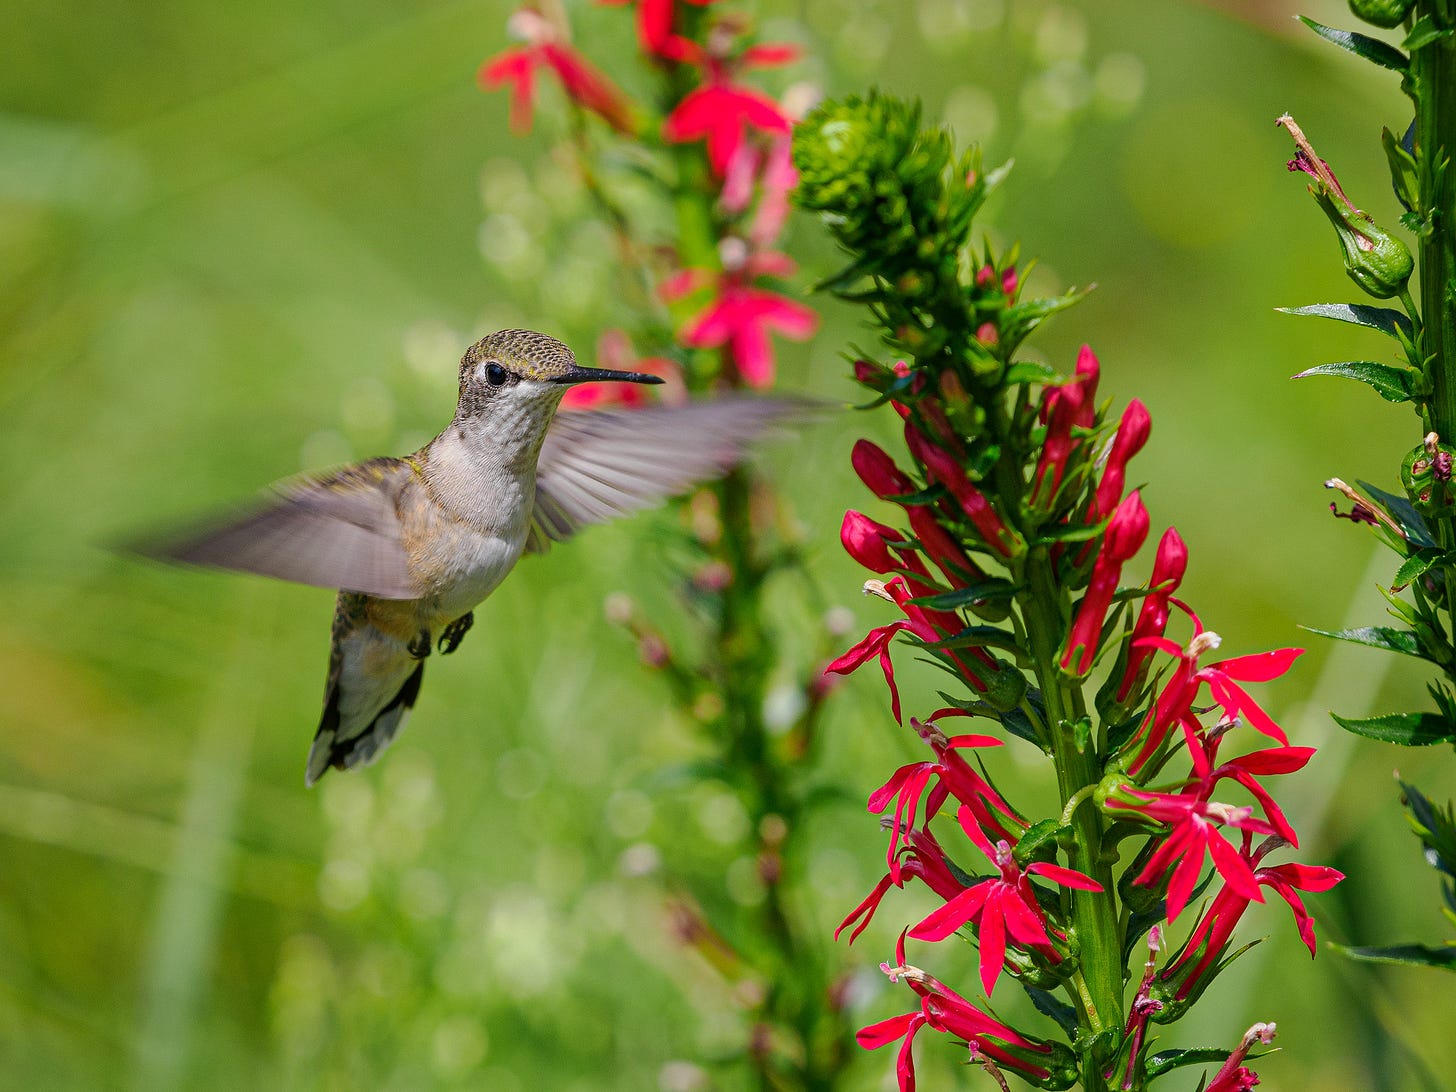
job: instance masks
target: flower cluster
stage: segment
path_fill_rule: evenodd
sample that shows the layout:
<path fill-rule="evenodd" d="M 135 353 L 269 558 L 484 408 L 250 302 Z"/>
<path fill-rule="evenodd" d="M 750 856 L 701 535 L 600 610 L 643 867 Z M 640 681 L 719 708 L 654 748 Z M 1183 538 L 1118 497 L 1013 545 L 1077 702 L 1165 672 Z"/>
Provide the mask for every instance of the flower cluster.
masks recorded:
<path fill-rule="evenodd" d="M 730 386 L 769 387 L 775 372 L 771 334 L 804 341 L 818 325 L 814 311 L 785 295 L 776 285 L 796 272 L 794 262 L 772 247 L 782 230 L 797 177 L 789 156 L 794 110 L 745 81 L 753 70 L 786 65 L 799 57 L 791 45 L 747 42 L 746 26 L 734 16 L 713 12 L 714 0 L 636 0 L 637 38 L 645 60 L 661 73 L 671 101 L 660 116 L 636 102 L 571 45 L 566 27 L 530 5 L 515 13 L 509 26 L 523 42 L 484 63 L 478 76 L 483 87 L 511 89 L 513 127 L 530 128 L 538 73 L 552 73 L 575 109 L 598 118 L 638 147 L 659 154 L 678 191 L 698 190 L 712 212 L 699 223 L 682 224 L 671 265 L 656 276 L 658 298 L 673 314 L 678 354 L 691 370 L 711 373 L 688 377 L 690 386 L 703 386 L 709 380 Z M 572 391 L 565 402 L 570 408 L 631 403 L 642 394 L 616 384 Z M 719 350 L 710 357 L 694 356 L 686 350 Z M 598 189 L 597 198 L 609 204 L 610 197 Z M 611 0 L 618 7 L 634 0 Z"/>
<path fill-rule="evenodd" d="M 1177 596 L 1189 553 L 1175 529 L 1162 534 L 1147 584 L 1133 587 L 1126 574 L 1150 535 L 1150 517 L 1139 490 L 1127 491 L 1128 464 L 1150 438 L 1150 415 L 1136 399 L 1114 418 L 1098 396 L 1101 368 L 1095 353 L 1084 347 L 1070 375 L 1016 358 L 1015 347 L 1039 320 L 1074 299 L 1023 300 L 1024 279 L 1013 255 L 967 261 L 970 215 L 991 183 L 971 155 L 953 158 L 945 135 L 920 132 L 914 109 L 881 96 L 824 105 L 806 120 L 795 143 L 805 206 L 819 211 L 852 260 L 835 285 L 848 298 L 872 300 L 885 342 L 907 358 L 888 364 L 859 360 L 854 375 L 903 421 L 904 460 L 865 440 L 855 446 L 852 467 L 875 497 L 900 508 L 905 529 L 853 510 L 845 515 L 841 538 L 849 554 L 877 576 L 864 586 L 898 611 L 827 667 L 841 675 L 876 660 L 886 678 L 895 723 L 905 718 L 890 649 L 905 639 L 959 680 L 928 716 L 908 718 L 930 756 L 897 770 L 868 800 L 888 831 L 887 872 L 839 928 L 858 938 L 892 889 L 920 881 L 941 903 L 908 929 L 886 974 L 918 994 L 920 1009 L 864 1028 L 863 1046 L 903 1043 L 896 1066 L 902 1090 L 915 1086 L 910 1041 L 925 1026 L 966 1041 L 976 1062 L 1046 1088 L 1103 1085 L 1115 1072 L 1123 1089 L 1143 1089 L 1155 1076 L 1145 1025 L 1178 1019 L 1231 960 L 1232 931 L 1246 908 L 1271 888 L 1292 907 L 1301 937 L 1314 953 L 1313 929 L 1298 892 L 1327 890 L 1342 877 L 1334 869 L 1265 860 L 1299 839 L 1264 782 L 1306 766 L 1314 750 L 1294 746 L 1244 686 L 1278 679 L 1300 653 L 1291 648 L 1209 662 L 1220 641 Z M 976 944 L 985 996 L 1013 980 L 1066 1035 L 1066 1043 L 1010 1027 L 905 960 L 904 941 L 942 942 L 957 934 Z M 1056 766 L 1061 813 L 1038 820 L 1012 802 L 983 765 L 966 758 L 1007 744 L 1035 746 Z M 1124 954 L 1154 927 L 1164 933 L 1207 891 L 1186 941 L 1160 966 L 1150 958 L 1136 1002 L 1123 1007 Z M 947 736 L 940 726 L 952 717 L 981 717 L 999 726 L 998 734 Z M 1218 1087 L 1247 1076 L 1247 1042 L 1230 1053 Z M 1166 636 L 1172 620 L 1186 615 L 1191 633 L 1182 645 Z"/>

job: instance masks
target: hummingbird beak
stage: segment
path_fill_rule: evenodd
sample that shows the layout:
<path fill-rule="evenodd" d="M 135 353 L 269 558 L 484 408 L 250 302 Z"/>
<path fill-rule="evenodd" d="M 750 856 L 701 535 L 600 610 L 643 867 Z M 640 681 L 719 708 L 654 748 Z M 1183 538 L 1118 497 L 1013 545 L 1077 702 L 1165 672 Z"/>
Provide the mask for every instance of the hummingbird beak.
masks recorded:
<path fill-rule="evenodd" d="M 660 384 L 664 382 L 662 378 L 653 374 L 575 366 L 570 371 L 551 377 L 552 382 L 564 384 L 575 384 L 587 382 L 608 381 L 627 382 L 643 384 Z"/>

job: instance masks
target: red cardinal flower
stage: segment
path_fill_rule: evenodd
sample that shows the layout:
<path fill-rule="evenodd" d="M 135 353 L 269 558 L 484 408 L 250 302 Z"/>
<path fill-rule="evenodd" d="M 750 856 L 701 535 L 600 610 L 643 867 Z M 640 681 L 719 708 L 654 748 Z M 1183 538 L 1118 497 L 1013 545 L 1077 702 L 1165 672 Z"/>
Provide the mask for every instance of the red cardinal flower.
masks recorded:
<path fill-rule="evenodd" d="M 722 178 L 750 128 L 771 135 L 788 134 L 792 121 L 775 101 L 760 91 L 732 83 L 720 65 L 710 65 L 706 82 L 683 98 L 664 121 L 662 132 L 664 140 L 675 143 L 704 140 L 710 166 L 717 177 Z"/>
<path fill-rule="evenodd" d="M 726 347 L 735 371 L 748 385 L 761 388 L 771 385 L 774 375 L 773 351 L 769 337 L 771 331 L 796 340 L 808 339 L 817 327 L 817 315 L 809 307 L 753 283 L 760 276 L 784 277 L 791 275 L 797 266 L 786 256 L 773 251 L 762 251 L 728 262 L 716 279 L 717 296 L 714 302 L 687 323 L 678 335 L 684 346 L 706 348 Z M 687 270 L 664 283 L 659 291 L 666 300 L 679 298 L 712 276 L 700 270 Z"/>
<path fill-rule="evenodd" d="M 484 63 L 477 74 L 483 89 L 490 90 L 509 85 L 511 89 L 511 128 L 518 132 L 530 131 L 532 119 L 536 69 L 544 67 L 555 73 L 568 96 L 582 107 L 596 113 L 620 132 L 631 134 L 637 132 L 631 106 L 625 94 L 565 41 L 561 31 L 537 12 L 519 11 L 510 20 L 511 29 L 527 44 L 507 49 Z"/>
<path fill-rule="evenodd" d="M 1052 1044 L 1022 1035 L 984 1012 L 922 970 L 906 964 L 903 932 L 897 944 L 895 965 L 882 964 L 880 969 L 894 981 L 902 980 L 922 999 L 920 1009 L 865 1026 L 856 1035 L 856 1041 L 865 1049 L 876 1049 L 902 1040 L 896 1071 L 900 1092 L 914 1092 L 916 1086 L 912 1050 L 913 1037 L 923 1027 L 948 1033 L 969 1042 L 971 1047 L 1000 1065 L 1025 1074 L 1030 1081 L 1041 1082 L 1051 1075 L 1053 1065 L 1060 1061 L 1059 1071 L 1067 1067 L 1057 1056 Z"/>
<path fill-rule="evenodd" d="M 998 867 L 1000 875 L 974 883 L 911 929 L 910 937 L 937 942 L 969 923 L 976 925 L 980 951 L 981 981 L 989 997 L 1003 968 L 1008 939 L 1013 943 L 1033 948 L 1059 961 L 1046 927 L 1046 919 L 1027 877 L 1037 875 L 1067 887 L 1091 891 L 1103 891 L 1101 885 L 1078 871 L 1049 863 L 1035 862 L 1022 869 L 1015 861 L 1009 844 L 1003 839 L 993 846 L 979 828 L 969 808 L 962 806 L 956 816 L 967 837 Z"/>
<path fill-rule="evenodd" d="M 1098 649 L 1102 626 L 1117 588 L 1123 564 L 1135 556 L 1147 537 L 1149 517 L 1136 490 L 1119 505 L 1112 515 L 1093 569 L 1088 586 L 1068 635 L 1061 663 L 1062 670 L 1078 676 L 1088 674 Z"/>
<path fill-rule="evenodd" d="M 656 57 L 679 62 L 696 62 L 702 58 L 702 50 L 698 44 L 674 33 L 676 0 L 637 0 L 637 26 L 639 42 L 644 52 Z M 599 0 L 607 6 L 624 6 L 632 0 Z M 715 0 L 687 0 L 698 6 L 707 6 Z"/>

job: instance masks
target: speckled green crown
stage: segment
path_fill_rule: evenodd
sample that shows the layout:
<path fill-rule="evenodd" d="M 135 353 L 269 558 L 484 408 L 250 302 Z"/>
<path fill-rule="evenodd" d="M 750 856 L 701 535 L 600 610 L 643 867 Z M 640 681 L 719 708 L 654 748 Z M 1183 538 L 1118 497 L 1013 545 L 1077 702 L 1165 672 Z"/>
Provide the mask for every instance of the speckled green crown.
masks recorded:
<path fill-rule="evenodd" d="M 461 379 L 463 383 L 467 372 L 483 360 L 494 360 L 519 374 L 535 379 L 546 380 L 570 371 L 577 366 L 573 351 L 562 342 L 545 334 L 529 330 L 514 329 L 495 332 L 481 339 L 468 349 L 461 361 Z"/>

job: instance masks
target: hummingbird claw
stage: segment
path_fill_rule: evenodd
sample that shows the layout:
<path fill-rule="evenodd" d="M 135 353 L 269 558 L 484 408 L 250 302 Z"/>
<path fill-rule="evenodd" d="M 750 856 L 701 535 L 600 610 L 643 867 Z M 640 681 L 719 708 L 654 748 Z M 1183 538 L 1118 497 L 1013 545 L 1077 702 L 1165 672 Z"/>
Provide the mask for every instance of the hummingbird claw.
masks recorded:
<path fill-rule="evenodd" d="M 442 655 L 447 655 L 454 652 L 467 632 L 472 628 L 474 620 L 473 612 L 468 612 L 449 624 L 442 632 L 437 646 Z"/>
<path fill-rule="evenodd" d="M 428 630 L 421 630 L 406 646 L 406 650 L 415 660 L 423 660 L 431 654 L 431 637 Z"/>

